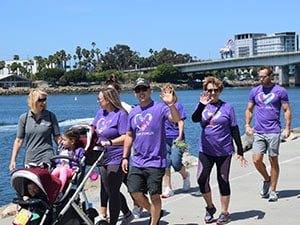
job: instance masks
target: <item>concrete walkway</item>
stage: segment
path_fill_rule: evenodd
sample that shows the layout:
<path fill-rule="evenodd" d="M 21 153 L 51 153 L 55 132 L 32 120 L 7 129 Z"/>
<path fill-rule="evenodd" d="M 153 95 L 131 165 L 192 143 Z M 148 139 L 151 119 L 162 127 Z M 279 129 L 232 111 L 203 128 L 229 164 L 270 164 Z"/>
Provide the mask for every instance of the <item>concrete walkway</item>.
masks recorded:
<path fill-rule="evenodd" d="M 240 167 L 239 162 L 233 158 L 231 165 L 231 183 L 232 195 L 229 210 L 231 214 L 231 224 L 255 225 L 284 224 L 296 225 L 300 223 L 300 198 L 297 197 L 300 192 L 300 139 L 282 143 L 280 151 L 280 174 L 278 186 L 279 198 L 277 202 L 270 202 L 266 199 L 262 199 L 259 194 L 262 184 L 262 179 L 252 164 L 251 151 L 244 154 L 249 163 L 248 167 L 244 168 Z M 189 225 L 204 224 L 205 204 L 199 192 L 196 180 L 197 167 L 192 167 L 188 169 L 191 173 L 191 180 L 192 186 L 190 192 L 184 194 L 181 190 L 182 184 L 181 176 L 177 173 L 172 175 L 172 184 L 175 191 L 175 195 L 167 199 L 162 199 L 164 214 L 160 221 L 160 225 Z M 214 204 L 218 210 L 214 217 L 218 217 L 220 210 L 220 203 L 217 184 L 216 183 L 216 174 L 214 168 L 211 180 Z M 93 202 L 95 208 L 99 211 L 99 195 L 98 189 L 91 188 L 88 192 L 89 200 Z M 145 225 L 149 223 L 149 214 L 144 211 L 142 218 L 133 220 L 131 225 Z M 0 225 L 6 225 L 11 224 L 12 217 L 0 219 Z M 126 193 L 128 204 L 132 207 L 132 201 L 124 187 L 122 187 L 123 193 Z M 264 159 L 269 169 L 269 164 L 267 158 Z"/>

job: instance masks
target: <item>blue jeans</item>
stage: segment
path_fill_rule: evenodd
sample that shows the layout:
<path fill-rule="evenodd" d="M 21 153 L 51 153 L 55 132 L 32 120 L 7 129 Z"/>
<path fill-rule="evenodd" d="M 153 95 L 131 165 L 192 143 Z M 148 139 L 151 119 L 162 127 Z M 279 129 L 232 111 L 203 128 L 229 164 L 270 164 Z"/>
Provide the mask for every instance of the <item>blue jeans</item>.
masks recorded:
<path fill-rule="evenodd" d="M 181 151 L 177 148 L 173 146 L 173 141 L 174 143 L 175 139 L 171 139 L 167 138 L 166 140 L 167 144 L 167 165 L 166 170 L 170 170 L 171 166 L 173 166 L 174 170 L 177 172 L 181 170 L 183 166 L 182 159 L 183 155 L 183 151 Z"/>

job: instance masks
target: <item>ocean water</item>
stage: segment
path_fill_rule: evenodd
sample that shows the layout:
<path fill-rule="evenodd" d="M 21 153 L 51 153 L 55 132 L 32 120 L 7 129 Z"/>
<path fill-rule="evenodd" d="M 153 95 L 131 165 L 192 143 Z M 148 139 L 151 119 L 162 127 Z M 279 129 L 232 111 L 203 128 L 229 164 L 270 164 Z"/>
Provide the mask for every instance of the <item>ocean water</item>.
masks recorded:
<path fill-rule="evenodd" d="M 19 116 L 28 110 L 27 103 L 27 96 L 0 96 L 0 131 L 1 149 L 0 160 L 1 164 L 0 175 L 2 179 L 0 183 L 0 206 L 10 203 L 15 196 L 15 192 L 10 183 L 10 175 L 9 166 L 12 148 L 16 133 L 17 125 Z M 79 95 L 49 95 L 47 101 L 48 109 L 56 114 L 61 128 L 61 133 L 66 128 L 72 125 L 82 123 L 90 123 L 95 115 L 99 107 L 97 101 L 97 93 L 91 94 Z M 198 143 L 201 130 L 199 124 L 194 124 L 191 120 L 191 116 L 198 101 L 201 90 L 187 90 L 183 91 L 177 91 L 178 98 L 183 105 L 187 115 L 185 126 L 186 140 L 190 147 L 189 151 L 192 155 L 197 156 L 198 150 Z M 241 133 L 244 134 L 244 114 L 250 89 L 248 88 L 226 88 L 221 95 L 221 100 L 230 102 L 234 107 Z M 296 88 L 288 88 L 292 111 L 292 128 L 300 127 L 300 89 Z M 138 102 L 133 93 L 121 93 L 121 99 L 129 104 L 137 104 Z M 24 145 L 17 158 L 17 167 L 21 168 L 23 164 L 24 152 Z M 153 100 L 160 101 L 159 92 L 153 92 L 152 95 Z M 283 122 L 283 112 L 281 116 Z"/>

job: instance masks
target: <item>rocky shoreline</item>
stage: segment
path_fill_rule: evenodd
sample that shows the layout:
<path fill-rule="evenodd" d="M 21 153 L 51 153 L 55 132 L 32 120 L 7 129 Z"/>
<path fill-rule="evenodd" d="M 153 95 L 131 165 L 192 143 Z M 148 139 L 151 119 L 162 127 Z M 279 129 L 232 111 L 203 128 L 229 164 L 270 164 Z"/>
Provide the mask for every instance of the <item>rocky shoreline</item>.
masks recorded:
<path fill-rule="evenodd" d="M 70 86 L 48 87 L 38 87 L 45 91 L 49 94 L 78 94 L 78 93 L 82 94 L 97 93 L 100 89 L 106 87 L 103 85 L 95 85 L 91 86 Z M 0 88 L 0 96 L 25 95 L 28 95 L 31 89 L 32 88 L 26 87 L 12 87 L 7 89 Z M 259 84 L 259 82 L 251 80 L 244 81 L 224 81 L 224 87 L 251 87 L 255 86 Z M 202 85 L 193 86 L 191 82 L 190 84 L 173 84 L 177 90 L 186 90 L 201 89 Z M 127 84 L 122 84 L 122 91 L 129 92 L 133 91 L 133 83 Z M 153 90 L 160 90 L 164 83 L 151 83 Z"/>
<path fill-rule="evenodd" d="M 100 89 L 104 88 L 106 86 L 102 85 L 94 85 L 86 87 L 82 86 L 71 86 L 49 87 L 39 87 L 39 89 L 43 90 L 49 94 L 81 94 L 98 93 Z M 0 89 L 0 96 L 25 95 L 28 95 L 30 91 L 33 88 L 25 87 L 10 87 L 12 88 L 4 89 Z M 133 90 L 133 84 L 125 84 L 127 85 L 122 85 L 122 91 L 125 92 L 132 92 Z M 181 90 L 192 90 L 192 88 L 186 84 L 182 84 L 184 85 L 174 85 L 176 89 Z M 151 85 L 154 91 L 155 90 L 160 90 L 161 88 L 164 84 L 161 84 L 155 83 Z"/>

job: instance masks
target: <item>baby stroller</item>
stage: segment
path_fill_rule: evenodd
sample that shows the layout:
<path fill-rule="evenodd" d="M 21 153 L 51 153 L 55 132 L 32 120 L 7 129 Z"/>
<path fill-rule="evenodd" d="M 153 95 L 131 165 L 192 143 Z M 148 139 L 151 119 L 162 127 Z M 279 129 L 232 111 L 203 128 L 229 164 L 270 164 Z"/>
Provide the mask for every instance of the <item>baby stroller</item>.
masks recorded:
<path fill-rule="evenodd" d="M 59 190 L 61 186 L 61 181 L 50 172 L 48 168 L 42 168 L 38 167 L 32 168 L 24 168 L 13 171 L 11 179 L 11 184 L 19 197 L 13 199 L 13 202 L 20 206 L 17 214 L 13 222 L 14 225 L 71 225 L 82 225 L 80 224 L 94 225 L 94 219 L 98 216 L 98 212 L 92 207 L 91 208 L 84 190 L 84 186 L 89 177 L 94 170 L 96 166 L 100 165 L 102 159 L 103 159 L 106 149 L 102 151 L 94 151 L 93 149 L 95 146 L 98 138 L 93 125 L 81 124 L 79 125 L 73 125 L 74 129 L 79 129 L 81 136 L 80 140 L 85 150 L 85 155 L 79 163 L 78 161 L 79 168 L 73 176 L 68 185 L 65 187 L 63 195 L 59 197 Z M 25 202 L 21 196 L 26 195 L 26 185 L 30 182 L 34 183 L 41 191 L 41 196 L 31 198 Z M 57 158 L 63 158 L 72 161 L 73 159 L 67 156 L 54 156 L 52 160 L 54 163 Z M 96 225 L 109 224 L 105 221 L 98 221 Z M 90 165 L 89 169 L 85 173 L 87 165 Z"/>

